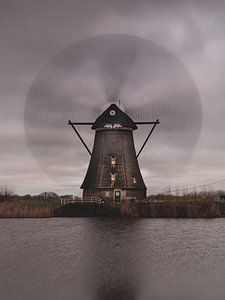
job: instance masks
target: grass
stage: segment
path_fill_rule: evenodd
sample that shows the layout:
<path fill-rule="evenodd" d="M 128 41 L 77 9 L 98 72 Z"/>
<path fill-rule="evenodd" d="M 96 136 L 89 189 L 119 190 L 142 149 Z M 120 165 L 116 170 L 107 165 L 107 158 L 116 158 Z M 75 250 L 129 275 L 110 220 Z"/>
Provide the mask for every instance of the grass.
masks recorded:
<path fill-rule="evenodd" d="M 157 218 L 157 217 L 174 218 L 202 218 L 225 217 L 225 197 L 219 197 L 212 193 L 194 193 L 180 196 L 170 195 L 165 194 L 153 195 L 143 201 L 131 200 L 122 201 L 121 205 L 116 210 L 109 206 L 106 210 L 100 207 L 93 210 L 92 215 L 107 215 L 111 212 L 119 216 Z M 22 199 L 24 198 L 17 199 L 13 198 L 0 202 L 0 218 L 46 218 L 56 216 L 81 216 L 85 215 L 84 207 L 81 211 L 76 205 L 70 205 L 62 206 L 59 199 L 46 201 L 43 199 Z"/>
<path fill-rule="evenodd" d="M 19 201 L 7 201 L 0 203 L 0 217 L 3 218 L 45 218 L 54 216 L 54 209 L 55 209 L 60 206 L 60 202 L 54 202 L 44 203 L 43 201 L 31 200 L 21 200 Z"/>

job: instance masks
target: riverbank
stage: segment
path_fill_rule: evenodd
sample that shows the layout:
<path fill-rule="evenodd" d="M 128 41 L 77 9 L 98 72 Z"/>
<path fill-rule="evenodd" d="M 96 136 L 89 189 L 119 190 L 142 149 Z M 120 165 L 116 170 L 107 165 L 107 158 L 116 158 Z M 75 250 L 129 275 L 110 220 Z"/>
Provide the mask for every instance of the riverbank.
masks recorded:
<path fill-rule="evenodd" d="M 4 202 L 0 203 L 0 218 L 46 218 L 53 217 L 54 215 L 54 211 L 57 206 L 54 204 L 46 204 L 33 201 L 34 202 L 24 201 L 26 202 L 20 201 L 16 202 L 16 201 L 12 202 Z"/>
<path fill-rule="evenodd" d="M 225 201 L 217 201 L 214 199 L 185 199 L 181 197 L 166 197 L 168 198 L 148 199 L 141 201 L 132 200 L 124 201 L 118 206 L 103 206 L 99 205 L 89 206 L 85 206 L 78 204 L 72 204 L 62 205 L 58 201 L 46 203 L 37 201 L 22 201 L 4 202 L 0 203 L 0 218 L 39 218 L 62 217 L 79 217 L 102 216 L 128 217 L 151 218 L 214 218 L 225 217 Z"/>
<path fill-rule="evenodd" d="M 130 204 L 131 208 L 128 208 L 132 211 L 139 217 L 156 218 L 214 218 L 225 217 L 225 201 L 216 201 L 213 199 L 191 199 L 174 198 L 168 199 L 163 200 L 159 199 L 151 201 L 144 201 L 139 203 L 135 203 L 134 205 Z"/>

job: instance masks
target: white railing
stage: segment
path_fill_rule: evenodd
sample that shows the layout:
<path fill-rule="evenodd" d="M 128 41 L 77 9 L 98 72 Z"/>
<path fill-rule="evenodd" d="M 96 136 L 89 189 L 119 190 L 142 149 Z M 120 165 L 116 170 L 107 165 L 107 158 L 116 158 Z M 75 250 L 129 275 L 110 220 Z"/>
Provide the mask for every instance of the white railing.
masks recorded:
<path fill-rule="evenodd" d="M 73 204 L 77 203 L 82 204 L 89 204 L 91 203 L 104 204 L 104 202 L 101 198 L 95 197 L 84 197 L 82 198 L 75 198 L 61 199 L 61 204 L 64 205 L 71 203 Z"/>

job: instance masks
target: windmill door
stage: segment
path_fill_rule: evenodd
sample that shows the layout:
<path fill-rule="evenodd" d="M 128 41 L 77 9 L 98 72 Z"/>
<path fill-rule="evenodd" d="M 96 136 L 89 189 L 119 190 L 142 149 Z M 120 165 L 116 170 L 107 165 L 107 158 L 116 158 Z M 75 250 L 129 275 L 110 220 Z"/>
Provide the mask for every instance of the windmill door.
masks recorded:
<path fill-rule="evenodd" d="M 121 191 L 120 190 L 116 190 L 115 193 L 115 203 L 120 203 L 121 199 Z"/>

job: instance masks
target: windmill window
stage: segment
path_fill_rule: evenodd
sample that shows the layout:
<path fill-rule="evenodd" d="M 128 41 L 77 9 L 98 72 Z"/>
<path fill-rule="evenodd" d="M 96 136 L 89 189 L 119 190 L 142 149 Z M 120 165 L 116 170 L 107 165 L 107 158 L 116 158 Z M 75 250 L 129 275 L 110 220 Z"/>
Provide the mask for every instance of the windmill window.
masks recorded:
<path fill-rule="evenodd" d="M 113 125 L 111 124 L 106 124 L 105 123 L 104 128 L 113 128 Z"/>
<path fill-rule="evenodd" d="M 111 159 L 111 165 L 114 166 L 116 165 L 116 157 L 112 156 Z"/>
<path fill-rule="evenodd" d="M 116 113 L 115 110 L 111 110 L 110 113 L 111 116 L 115 116 Z"/>
<path fill-rule="evenodd" d="M 133 177 L 133 183 L 136 184 L 137 183 L 136 178 L 137 177 Z"/>
<path fill-rule="evenodd" d="M 114 182 L 115 182 L 116 178 L 116 177 L 115 173 L 111 173 L 111 181 Z"/>
<path fill-rule="evenodd" d="M 113 128 L 121 128 L 123 126 L 121 124 L 117 123 L 116 122 L 113 126 Z"/>

